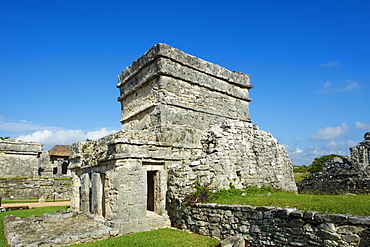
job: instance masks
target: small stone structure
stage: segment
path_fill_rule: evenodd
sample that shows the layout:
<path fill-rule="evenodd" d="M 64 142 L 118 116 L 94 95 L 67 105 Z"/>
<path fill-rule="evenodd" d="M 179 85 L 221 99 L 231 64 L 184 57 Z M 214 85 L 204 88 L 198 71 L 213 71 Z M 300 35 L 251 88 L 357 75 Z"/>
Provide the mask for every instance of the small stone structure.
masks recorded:
<path fill-rule="evenodd" d="M 69 145 L 57 145 L 48 151 L 50 157 L 51 167 L 53 168 L 52 173 L 54 176 L 69 177 L 70 177 L 70 170 L 68 170 L 69 162 L 69 158 L 70 154 Z"/>
<path fill-rule="evenodd" d="M 34 176 L 38 176 L 39 162 L 38 158 L 42 151 L 42 143 L 38 142 L 28 142 L 20 140 L 12 139 L 10 140 L 0 140 L 0 177 L 10 177 L 25 176 L 29 177 Z"/>
<path fill-rule="evenodd" d="M 323 166 L 323 170 L 312 174 L 305 179 L 297 183 L 297 185 L 299 192 L 306 193 L 312 192 L 319 193 L 331 194 L 352 193 L 356 194 L 361 193 L 370 193 L 370 132 L 366 132 L 364 136 L 365 140 L 357 144 L 357 146 L 350 148 L 351 157 L 343 157 L 345 158 L 336 157 L 327 161 Z"/>
<path fill-rule="evenodd" d="M 39 142 L 26 141 L 15 139 L 0 139 L 0 177 L 35 177 L 39 176 L 46 177 L 70 177 L 70 173 L 68 170 L 70 150 L 68 145 L 57 145 L 49 151 L 43 149 L 43 144 Z"/>
<path fill-rule="evenodd" d="M 285 150 L 270 133 L 259 130 L 257 126 L 251 123 L 249 112 L 249 92 L 251 88 L 249 75 L 231 71 L 187 54 L 179 50 L 164 44 L 157 44 L 119 75 L 119 87 L 122 113 L 121 118 L 122 127 L 121 131 L 94 141 L 80 142 L 71 145 L 70 169 L 72 174 L 73 186 L 71 205 L 72 210 L 93 215 L 102 220 L 108 225 L 119 229 L 121 234 L 152 229 L 169 225 L 169 218 L 173 219 L 176 213 L 173 202 L 194 189 L 195 183 L 207 184 L 215 188 L 228 188 L 231 182 L 236 188 L 265 185 L 289 191 L 296 191 L 290 160 Z"/>
<path fill-rule="evenodd" d="M 175 226 L 181 229 L 187 229 L 202 235 L 224 239 L 237 236 L 244 241 L 244 245 L 239 246 L 260 246 L 271 247 L 282 246 L 286 247 L 305 246 L 360 246 L 365 247 L 369 246 L 370 240 L 370 216 L 363 217 L 344 214 L 323 214 L 313 211 L 305 212 L 290 208 L 258 207 L 254 207 L 247 205 L 229 205 L 207 204 L 198 204 L 189 209 L 183 207 L 178 202 L 177 213 L 174 220 Z"/>
<path fill-rule="evenodd" d="M 39 142 L 33 142 L 14 139 L 0 140 L 0 197 L 7 200 L 16 199 L 37 199 L 41 198 L 54 199 L 61 199 L 66 200 L 70 199 L 71 189 L 70 173 L 67 168 L 69 164 L 69 146 L 65 145 L 58 145 L 49 151 L 42 149 L 43 144 Z M 59 177 L 62 180 L 54 180 Z"/>

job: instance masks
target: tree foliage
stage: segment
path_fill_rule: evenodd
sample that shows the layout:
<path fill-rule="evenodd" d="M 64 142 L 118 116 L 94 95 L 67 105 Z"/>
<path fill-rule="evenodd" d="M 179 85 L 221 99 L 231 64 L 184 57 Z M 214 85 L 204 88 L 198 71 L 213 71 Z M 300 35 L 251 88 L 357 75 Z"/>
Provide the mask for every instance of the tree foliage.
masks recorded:
<path fill-rule="evenodd" d="M 328 155 L 324 155 L 320 157 L 314 159 L 314 160 L 310 166 L 309 165 L 308 172 L 312 173 L 314 172 L 323 170 L 323 164 L 330 159 L 337 157 L 343 157 L 345 156 L 335 154 L 332 154 Z"/>
<path fill-rule="evenodd" d="M 304 165 L 300 166 L 293 166 L 293 171 L 296 173 L 303 173 L 307 172 L 312 173 L 323 170 L 323 164 L 329 160 L 335 157 L 346 157 L 344 156 L 335 154 L 332 154 L 328 155 L 323 155 L 314 159 L 311 165 L 307 166 Z"/>

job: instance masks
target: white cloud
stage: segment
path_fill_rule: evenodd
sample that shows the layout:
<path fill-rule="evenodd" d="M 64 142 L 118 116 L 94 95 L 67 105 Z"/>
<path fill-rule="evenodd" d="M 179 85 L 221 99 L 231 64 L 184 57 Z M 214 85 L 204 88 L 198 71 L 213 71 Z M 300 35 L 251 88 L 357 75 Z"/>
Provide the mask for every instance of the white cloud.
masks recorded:
<path fill-rule="evenodd" d="M 317 140 L 329 140 L 338 139 L 343 137 L 345 133 L 349 131 L 349 129 L 345 121 L 341 126 L 331 127 L 327 127 L 323 129 L 321 129 L 315 134 L 311 136 L 312 139 Z"/>
<path fill-rule="evenodd" d="M 357 89 L 361 87 L 361 84 L 357 82 L 352 80 L 348 80 L 347 82 L 343 83 L 332 83 L 328 81 L 324 83 L 323 83 L 321 88 L 316 91 L 321 94 L 334 93 L 338 93 L 351 91 Z"/>
<path fill-rule="evenodd" d="M 355 89 L 360 88 L 360 84 L 358 82 L 352 81 L 347 83 L 349 84 L 348 85 L 341 89 L 339 90 L 342 91 L 349 91 Z"/>
<path fill-rule="evenodd" d="M 355 123 L 356 127 L 361 130 L 370 131 L 370 122 L 366 123 L 363 123 L 359 121 L 358 121 L 356 122 Z"/>
<path fill-rule="evenodd" d="M 109 130 L 105 128 L 102 128 L 102 129 L 90 132 L 87 133 L 86 136 L 87 139 L 91 139 L 93 140 L 98 139 L 100 138 L 111 134 L 117 132 L 116 130 Z"/>
<path fill-rule="evenodd" d="M 317 91 L 321 94 L 325 94 L 329 92 L 331 88 L 332 83 L 328 82 L 325 82 L 323 85 L 323 87 Z"/>
<path fill-rule="evenodd" d="M 331 141 L 327 143 L 322 146 L 313 146 L 313 145 L 302 148 L 298 148 L 291 150 L 287 150 L 290 158 L 293 165 L 310 165 L 313 161 L 315 158 L 320 157 L 324 155 L 337 154 L 347 156 L 349 155 L 349 147 L 352 147 L 356 145 L 348 145 L 349 143 L 348 141 L 344 143 Z"/>
<path fill-rule="evenodd" d="M 7 121 L 2 119 L 2 116 L 0 119 L 0 130 L 3 131 L 15 132 L 32 131 L 40 131 L 45 129 L 49 129 L 54 131 L 60 129 L 60 128 L 48 126 L 44 126 L 39 124 L 34 124 L 25 120 L 20 120 L 19 122 L 11 121 Z"/>
<path fill-rule="evenodd" d="M 331 68 L 336 67 L 342 67 L 344 66 L 340 64 L 338 60 L 333 60 L 335 61 L 332 61 L 319 65 L 321 67 Z"/>
<path fill-rule="evenodd" d="M 69 145 L 75 142 L 81 141 L 85 141 L 87 139 L 97 139 L 106 135 L 117 132 L 113 130 L 107 130 L 106 127 L 98 130 L 85 133 L 83 130 L 60 130 L 56 131 L 48 130 L 37 131 L 31 134 L 18 136 L 17 139 L 28 141 L 36 141 L 40 142 L 44 144 L 44 149 L 48 150 L 49 149 L 56 145 Z"/>

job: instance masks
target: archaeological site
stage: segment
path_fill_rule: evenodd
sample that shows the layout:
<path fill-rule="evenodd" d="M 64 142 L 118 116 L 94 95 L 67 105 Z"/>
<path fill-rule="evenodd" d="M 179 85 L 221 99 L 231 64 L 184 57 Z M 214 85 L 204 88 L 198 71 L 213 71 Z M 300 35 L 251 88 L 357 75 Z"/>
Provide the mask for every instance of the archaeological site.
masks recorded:
<path fill-rule="evenodd" d="M 70 153 L 68 145 L 57 145 L 48 151 L 43 149 L 43 144 L 39 142 L 25 141 L 14 139 L 5 139 L 0 141 L 0 197 L 5 200 L 34 199 L 44 198 L 47 199 L 66 200 L 70 199 L 71 193 L 70 171 L 68 170 Z"/>
<path fill-rule="evenodd" d="M 290 160 L 284 147 L 268 132 L 260 130 L 257 125 L 252 124 L 249 108 L 250 98 L 249 91 L 252 87 L 249 75 L 232 71 L 185 53 L 165 44 L 156 44 L 118 76 L 119 101 L 121 105 L 121 131 L 93 141 L 78 142 L 70 145 L 68 173 L 60 156 L 56 172 L 66 172 L 72 177 L 71 211 L 30 220 L 37 230 L 45 227 L 44 222 L 60 222 L 64 219 L 69 222 L 75 222 L 76 215 L 83 215 L 101 223 L 101 232 L 95 223 L 90 226 L 104 238 L 170 226 L 221 239 L 237 238 L 247 246 L 366 246 L 357 244 L 367 242 L 370 231 L 370 217 L 352 217 L 348 215 L 333 215 L 305 212 L 290 208 L 254 207 L 243 205 L 198 204 L 192 208 L 183 207 L 182 200 L 187 193 L 194 191 L 196 184 L 205 185 L 215 189 L 229 188 L 230 184 L 237 188 L 267 186 L 291 192 L 297 192 Z M 5 231 L 11 247 L 23 242 L 21 235 L 15 232 L 16 224 L 27 221 L 8 217 Z M 73 239 L 65 233 L 50 240 L 56 246 L 79 243 L 78 237 L 89 235 L 73 233 Z M 29 156 L 33 163 L 32 167 L 39 169 L 35 158 L 40 151 L 38 144 L 30 144 L 33 149 Z M 352 156 L 369 161 L 367 157 L 358 157 L 354 148 Z M 30 235 L 23 231 L 24 236 Z"/>
<path fill-rule="evenodd" d="M 323 170 L 314 173 L 305 179 L 297 183 L 299 192 L 305 193 L 309 193 L 340 194 L 350 193 L 351 194 L 370 194 L 370 132 L 364 133 L 364 141 L 358 143 L 357 146 L 350 148 L 351 157 L 344 157 L 342 158 L 338 157 L 328 160 L 323 166 Z"/>
<path fill-rule="evenodd" d="M 118 133 L 93 141 L 75 143 L 71 147 L 70 167 L 72 174 L 73 185 L 71 209 L 91 214 L 105 221 L 109 225 L 119 229 L 121 233 L 137 232 L 170 225 L 170 219 L 176 215 L 175 201 L 183 198 L 186 193 L 192 191 L 196 183 L 214 188 L 228 188 L 230 183 L 237 187 L 256 186 L 266 185 L 289 191 L 296 191 L 290 160 L 285 150 L 270 133 L 259 130 L 257 126 L 251 123 L 249 111 L 249 90 L 252 88 L 249 75 L 230 71 L 217 65 L 207 62 L 164 44 L 157 44 L 120 74 L 118 86 L 120 93 L 122 130 Z"/>

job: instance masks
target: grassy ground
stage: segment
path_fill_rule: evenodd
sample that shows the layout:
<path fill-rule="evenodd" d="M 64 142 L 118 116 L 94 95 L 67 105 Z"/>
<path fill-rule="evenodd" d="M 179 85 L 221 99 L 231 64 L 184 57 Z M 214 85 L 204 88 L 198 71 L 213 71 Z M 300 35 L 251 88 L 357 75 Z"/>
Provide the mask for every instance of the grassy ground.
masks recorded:
<path fill-rule="evenodd" d="M 135 233 L 115 238 L 112 238 L 100 241 L 76 245 L 72 246 L 100 247 L 120 246 L 151 247 L 160 247 L 164 246 L 169 247 L 185 247 L 189 246 L 198 247 L 213 247 L 219 245 L 219 240 L 198 235 L 175 229 L 161 229 L 145 232 Z M 27 217 L 34 215 L 37 217 L 45 213 L 49 213 L 68 208 L 65 206 L 61 206 L 59 207 L 51 207 L 37 208 L 25 210 L 17 210 L 0 213 L 0 247 L 6 247 L 7 245 L 4 237 L 3 220 L 4 217 L 11 214 L 20 217 Z"/>
<path fill-rule="evenodd" d="M 295 182 L 298 182 L 304 179 L 310 175 L 310 173 L 294 173 L 294 178 Z"/>
<path fill-rule="evenodd" d="M 56 207 L 52 207 L 36 208 L 24 210 L 17 210 L 4 212 L 0 213 L 0 247 L 6 247 L 7 245 L 5 240 L 4 235 L 3 218 L 7 215 L 12 215 L 23 218 L 28 217 L 34 215 L 37 217 L 40 216 L 45 213 L 52 213 L 57 211 L 58 210 L 62 210 L 67 208 L 67 206 L 58 206 Z"/>
<path fill-rule="evenodd" d="M 256 190 L 256 188 L 250 188 L 251 191 L 246 190 L 242 191 L 235 190 L 235 192 L 221 193 L 220 197 L 211 201 L 212 203 L 227 204 L 236 204 L 256 206 L 271 206 L 283 208 L 296 208 L 300 210 L 311 211 L 318 211 L 322 213 L 331 213 L 335 214 L 340 213 L 347 213 L 360 216 L 370 216 L 370 195 L 322 195 L 302 194 L 298 194 L 279 191 L 268 190 Z M 271 193 L 271 196 L 257 196 L 267 193 Z"/>
<path fill-rule="evenodd" d="M 165 228 L 166 229 L 161 229 L 144 232 L 134 233 L 119 237 L 107 239 L 105 240 L 75 245 L 70 245 L 77 247 L 112 247 L 119 246 L 142 247 L 186 247 L 190 246 L 195 247 L 214 247 L 219 244 L 219 240 L 190 233 L 181 230 Z"/>

